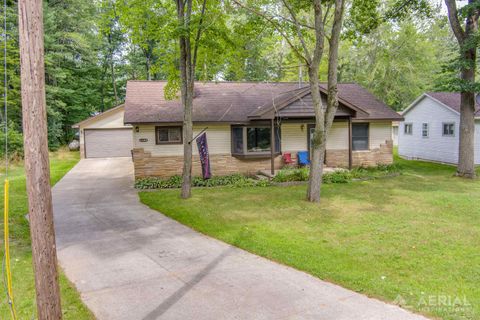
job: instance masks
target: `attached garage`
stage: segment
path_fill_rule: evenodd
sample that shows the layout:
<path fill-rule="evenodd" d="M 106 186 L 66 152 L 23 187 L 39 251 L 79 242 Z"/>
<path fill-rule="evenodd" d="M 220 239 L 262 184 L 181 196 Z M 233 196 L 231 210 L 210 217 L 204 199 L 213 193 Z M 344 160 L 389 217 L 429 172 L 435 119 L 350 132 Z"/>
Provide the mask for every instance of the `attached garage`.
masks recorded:
<path fill-rule="evenodd" d="M 102 113 L 89 118 L 73 126 L 79 129 L 80 145 L 81 158 L 95 158 L 118 157 L 130 157 L 133 146 L 133 140 L 132 127 L 123 123 L 124 113 L 124 105 L 113 108 Z"/>
<path fill-rule="evenodd" d="M 123 157 L 127 157 L 131 156 L 131 151 L 133 146 L 132 139 L 132 132 L 131 128 L 126 128 L 122 129 L 84 129 L 85 158 Z"/>

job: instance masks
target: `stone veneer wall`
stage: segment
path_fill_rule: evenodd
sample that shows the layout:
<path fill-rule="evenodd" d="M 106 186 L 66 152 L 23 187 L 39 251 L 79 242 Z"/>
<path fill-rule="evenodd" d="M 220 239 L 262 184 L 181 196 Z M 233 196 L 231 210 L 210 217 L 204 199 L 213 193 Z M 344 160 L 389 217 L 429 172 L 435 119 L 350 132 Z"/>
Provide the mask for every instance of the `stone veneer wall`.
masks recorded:
<path fill-rule="evenodd" d="M 134 148 L 133 155 L 135 174 L 136 178 L 153 176 L 160 177 L 169 177 L 175 175 L 181 175 L 182 171 L 183 156 L 152 156 L 150 152 L 146 152 L 143 148 Z M 254 174 L 261 170 L 270 170 L 270 159 L 241 159 L 234 157 L 229 154 L 210 154 L 210 162 L 213 175 L 227 175 L 237 173 L 250 174 Z M 391 164 L 393 161 L 393 142 L 390 140 L 378 148 L 372 149 L 368 151 L 353 151 L 353 166 L 375 166 L 379 164 Z M 326 164 L 330 167 L 348 167 L 348 150 L 327 150 Z M 194 154 L 193 161 L 193 176 L 201 176 L 201 167 L 199 157 Z M 275 169 L 280 169 L 283 165 L 282 157 L 278 155 L 275 159 Z M 296 160 L 296 158 L 292 153 L 292 159 Z"/>
<path fill-rule="evenodd" d="M 161 177 L 169 177 L 175 175 L 181 175 L 183 167 L 183 156 L 152 156 L 150 152 L 146 152 L 143 148 L 137 148 L 133 150 L 133 155 L 135 174 L 136 178 L 152 176 Z M 269 158 L 255 159 L 239 159 L 228 154 L 210 154 L 210 161 L 212 174 L 217 176 L 235 174 L 233 173 L 255 174 L 260 170 L 270 170 L 271 163 Z M 198 154 L 193 156 L 193 170 L 192 172 L 194 176 L 201 176 L 201 166 Z M 281 156 L 275 157 L 275 169 L 280 169 L 283 165 Z"/>
<path fill-rule="evenodd" d="M 388 140 L 378 148 L 368 150 L 364 151 L 352 151 L 352 166 L 357 167 L 375 166 L 381 164 L 389 164 L 393 163 L 393 140 Z M 326 165 L 330 167 L 348 167 L 348 150 L 327 150 L 326 155 Z"/>

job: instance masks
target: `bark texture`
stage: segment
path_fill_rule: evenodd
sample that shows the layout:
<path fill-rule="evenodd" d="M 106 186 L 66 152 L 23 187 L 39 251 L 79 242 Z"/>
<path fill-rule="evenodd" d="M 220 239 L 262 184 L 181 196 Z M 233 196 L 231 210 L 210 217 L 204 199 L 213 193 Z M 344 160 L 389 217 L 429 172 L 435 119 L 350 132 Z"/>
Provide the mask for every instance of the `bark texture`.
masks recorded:
<path fill-rule="evenodd" d="M 313 57 L 310 61 L 307 61 L 310 87 L 312 92 L 312 98 L 315 111 L 315 127 L 314 134 L 312 138 L 311 163 L 311 167 L 307 192 L 307 199 L 312 202 L 320 202 L 323 171 L 327 137 L 335 116 L 338 105 L 338 91 L 337 87 L 338 77 L 338 50 L 343 19 L 344 5 L 344 0 L 335 0 L 335 8 L 329 43 L 328 74 L 328 91 L 327 104 L 326 108 L 323 106 L 319 89 L 319 67 L 323 53 L 325 29 L 323 14 L 320 0 L 314 0 L 315 26 L 315 36 L 316 44 Z"/>
<path fill-rule="evenodd" d="M 192 27 L 191 21 L 192 9 L 192 0 L 176 0 L 177 10 L 177 14 L 179 25 L 182 29 L 179 37 L 180 59 L 179 63 L 181 83 L 180 87 L 182 104 L 184 109 L 183 130 L 184 152 L 184 159 L 182 175 L 182 184 L 181 197 L 185 199 L 191 197 L 192 167 L 192 151 L 193 129 L 193 120 L 192 122 L 194 90 L 195 71 L 199 42 L 202 32 L 202 23 L 206 8 L 206 0 L 203 1 L 199 23 L 192 51 L 191 31 Z"/>
<path fill-rule="evenodd" d="M 45 93 L 43 22 L 42 1 L 38 0 L 22 0 L 18 2 L 21 70 L 21 85 L 26 177 L 29 209 L 31 239 L 36 291 L 37 315 L 39 320 L 56 320 L 62 318 L 57 268 L 57 263 L 49 166 L 47 132 Z"/>
<path fill-rule="evenodd" d="M 448 11 L 449 20 L 453 31 L 460 47 L 462 60 L 461 79 L 467 84 L 475 84 L 476 61 L 477 57 L 476 51 L 478 46 L 477 40 L 473 39 L 477 36 L 478 29 L 479 9 L 477 8 L 468 11 L 465 23 L 465 29 L 462 28 L 457 9 L 455 0 L 445 0 Z M 475 128 L 475 91 L 472 89 L 466 89 L 461 91 L 460 118 L 459 147 L 459 155 L 457 169 L 457 176 L 468 178 L 475 178 L 474 150 Z M 473 5 L 479 2 L 478 0 L 469 0 L 467 5 Z"/>

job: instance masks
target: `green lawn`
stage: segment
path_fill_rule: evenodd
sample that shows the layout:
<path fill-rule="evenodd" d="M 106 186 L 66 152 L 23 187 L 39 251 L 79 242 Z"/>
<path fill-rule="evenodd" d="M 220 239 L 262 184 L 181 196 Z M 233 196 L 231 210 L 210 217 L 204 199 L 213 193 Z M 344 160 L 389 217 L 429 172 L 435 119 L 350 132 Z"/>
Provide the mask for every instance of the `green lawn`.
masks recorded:
<path fill-rule="evenodd" d="M 404 167 L 402 176 L 370 181 L 323 185 L 321 205 L 304 202 L 306 186 L 276 187 L 194 189 L 192 198 L 185 201 L 179 200 L 179 190 L 164 190 L 140 193 L 141 200 L 151 207 L 201 232 L 257 254 L 283 263 L 364 294 L 390 302 L 403 300 L 400 304 L 407 308 L 432 316 L 447 319 L 480 319 L 480 180 L 468 181 L 453 177 L 454 167 L 423 162 L 395 159 Z"/>
<path fill-rule="evenodd" d="M 28 211 L 28 206 L 26 192 L 25 178 L 23 166 L 18 164 L 11 167 L 9 172 L 10 188 L 10 228 L 11 250 L 13 284 L 14 296 L 18 319 L 33 319 L 36 313 L 34 279 L 33 275 L 31 249 L 30 248 L 29 226 L 25 216 Z M 71 285 L 62 273 L 60 279 L 64 319 L 94 319 L 88 309 L 83 305 L 75 288 Z M 51 153 L 50 159 L 51 169 L 51 179 L 52 185 L 62 178 L 79 160 L 79 156 L 78 152 L 62 151 Z M 10 319 L 10 313 L 6 303 L 7 300 L 3 290 L 0 300 L 0 319 Z M 0 191 L 3 199 L 3 187 L 4 169 L 2 168 L 2 175 Z M 1 253 L 3 257 L 3 235 L 2 233 L 1 248 Z M 3 217 L 3 200 L 0 203 L 1 212 Z M 2 219 L 1 227 L 3 231 L 3 218 Z"/>

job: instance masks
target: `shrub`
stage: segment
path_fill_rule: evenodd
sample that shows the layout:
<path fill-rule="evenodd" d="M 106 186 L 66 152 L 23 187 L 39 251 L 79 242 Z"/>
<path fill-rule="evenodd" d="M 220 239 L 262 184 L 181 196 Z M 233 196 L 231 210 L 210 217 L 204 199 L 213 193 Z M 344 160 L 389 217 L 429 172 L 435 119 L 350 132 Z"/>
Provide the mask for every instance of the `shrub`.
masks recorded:
<path fill-rule="evenodd" d="M 307 168 L 303 168 L 293 169 L 290 168 L 286 169 L 281 169 L 273 179 L 274 182 L 282 182 L 301 181 L 308 181 L 309 177 L 309 169 Z"/>
<path fill-rule="evenodd" d="M 240 174 L 232 174 L 234 175 L 222 176 L 215 176 L 209 179 L 204 179 L 201 177 L 192 177 L 192 187 L 216 187 L 220 186 L 241 187 L 254 187 L 252 186 L 265 187 L 272 184 L 267 180 L 256 180 Z M 181 188 L 182 182 L 181 176 L 172 176 L 171 178 L 165 179 L 154 177 L 150 177 L 138 179 L 135 182 L 135 188 L 140 189 L 158 189 Z"/>
<path fill-rule="evenodd" d="M 401 167 L 397 164 L 381 164 L 374 167 L 362 167 L 349 170 L 342 169 L 333 172 L 325 173 L 322 178 L 324 183 L 328 184 L 331 183 L 347 183 L 354 179 L 373 179 L 384 176 L 388 176 L 388 175 L 401 172 Z M 303 168 L 295 169 L 287 168 L 279 171 L 273 179 L 274 182 L 308 181 L 309 175 L 309 168 Z"/>
<path fill-rule="evenodd" d="M 332 172 L 326 173 L 322 176 L 323 183 L 329 184 L 330 183 L 347 183 L 351 181 L 352 179 L 352 175 L 350 171 L 346 170 L 340 170 Z"/>

